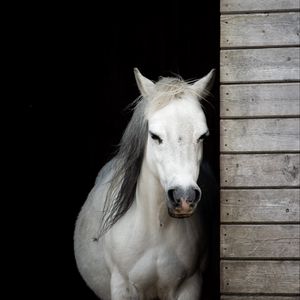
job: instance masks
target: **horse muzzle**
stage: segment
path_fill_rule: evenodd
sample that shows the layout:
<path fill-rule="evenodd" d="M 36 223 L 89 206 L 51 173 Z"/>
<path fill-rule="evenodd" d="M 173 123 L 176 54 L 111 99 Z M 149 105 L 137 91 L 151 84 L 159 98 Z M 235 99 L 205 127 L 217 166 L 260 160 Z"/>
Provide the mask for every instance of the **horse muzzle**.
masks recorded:
<path fill-rule="evenodd" d="M 168 197 L 168 211 L 170 216 L 176 218 L 186 218 L 192 216 L 196 209 L 197 205 L 200 200 L 201 196 L 201 191 L 199 187 L 195 187 L 191 187 L 184 189 L 180 187 L 172 188 L 174 189 L 169 189 L 167 193 Z"/>

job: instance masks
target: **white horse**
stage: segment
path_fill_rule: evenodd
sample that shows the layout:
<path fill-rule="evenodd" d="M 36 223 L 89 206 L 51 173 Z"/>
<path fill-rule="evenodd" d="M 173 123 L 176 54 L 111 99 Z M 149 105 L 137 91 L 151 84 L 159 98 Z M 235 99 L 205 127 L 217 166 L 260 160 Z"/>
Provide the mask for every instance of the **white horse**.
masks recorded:
<path fill-rule="evenodd" d="M 207 94 L 212 85 L 214 74 L 214 70 L 204 77 L 193 83 L 186 82 L 179 78 L 162 78 L 156 83 L 152 82 L 135 69 L 135 76 L 141 95 L 135 104 L 134 114 L 121 140 L 119 152 L 100 172 L 93 188 L 78 217 L 75 232 L 75 255 L 79 271 L 90 288 L 102 299 L 166 299 L 195 300 L 201 297 L 202 274 L 206 258 L 206 242 L 199 212 L 199 207 L 196 209 L 201 197 L 201 191 L 197 183 L 203 154 L 203 139 L 209 132 L 204 113 L 201 106 L 201 101 Z"/>

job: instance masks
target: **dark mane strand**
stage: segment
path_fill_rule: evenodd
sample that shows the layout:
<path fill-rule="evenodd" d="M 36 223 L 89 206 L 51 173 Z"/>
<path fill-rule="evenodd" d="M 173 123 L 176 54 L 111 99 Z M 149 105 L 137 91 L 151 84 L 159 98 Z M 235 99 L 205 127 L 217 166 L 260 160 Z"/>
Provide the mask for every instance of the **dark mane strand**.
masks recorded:
<path fill-rule="evenodd" d="M 133 203 L 138 179 L 140 172 L 146 143 L 148 134 L 148 124 L 144 117 L 145 103 L 146 100 L 140 99 L 136 104 L 132 118 L 127 127 L 123 135 L 121 142 L 119 146 L 119 150 L 115 158 L 115 174 L 111 181 L 104 205 L 104 208 L 101 225 L 100 235 L 102 235 L 108 231 L 128 210 Z"/>

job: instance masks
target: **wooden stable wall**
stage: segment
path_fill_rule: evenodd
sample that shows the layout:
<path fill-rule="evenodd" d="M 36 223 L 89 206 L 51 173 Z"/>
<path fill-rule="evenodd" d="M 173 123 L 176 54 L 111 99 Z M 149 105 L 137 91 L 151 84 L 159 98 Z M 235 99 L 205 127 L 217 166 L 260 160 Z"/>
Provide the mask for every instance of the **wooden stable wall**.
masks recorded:
<path fill-rule="evenodd" d="M 221 215 L 220 246 L 221 296 L 223 300 L 291 300 L 300 299 L 300 269 L 299 265 L 300 253 L 299 201 L 300 195 L 299 184 L 299 129 L 300 125 L 299 96 L 300 71 L 299 66 L 299 41 L 300 35 L 299 0 L 221 0 L 221 59 L 220 75 L 221 121 L 220 125 L 221 165 Z"/>

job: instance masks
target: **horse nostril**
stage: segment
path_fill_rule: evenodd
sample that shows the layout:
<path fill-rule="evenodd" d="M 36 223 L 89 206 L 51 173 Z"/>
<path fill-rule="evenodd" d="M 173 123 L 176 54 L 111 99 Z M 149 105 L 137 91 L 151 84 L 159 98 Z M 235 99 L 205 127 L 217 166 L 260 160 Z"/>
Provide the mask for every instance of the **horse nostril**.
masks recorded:
<path fill-rule="evenodd" d="M 173 189 L 169 189 L 167 192 L 169 200 L 174 206 L 178 206 L 180 205 L 182 200 L 184 200 L 192 207 L 194 207 L 199 200 L 201 195 L 201 191 L 199 189 L 192 187 L 185 189 L 178 187 Z"/>
<path fill-rule="evenodd" d="M 186 198 L 188 202 L 192 204 L 193 203 L 198 202 L 200 199 L 201 193 L 199 189 L 191 187 L 192 188 L 189 188 L 186 192 Z"/>
<path fill-rule="evenodd" d="M 198 201 L 200 198 L 201 194 L 199 190 L 198 189 L 194 189 L 195 195 L 195 201 Z"/>
<path fill-rule="evenodd" d="M 168 195 L 168 196 L 171 201 L 173 204 L 177 204 L 177 206 L 180 202 L 180 198 L 177 198 L 175 194 L 176 194 L 176 189 L 171 189 L 167 191 Z"/>

